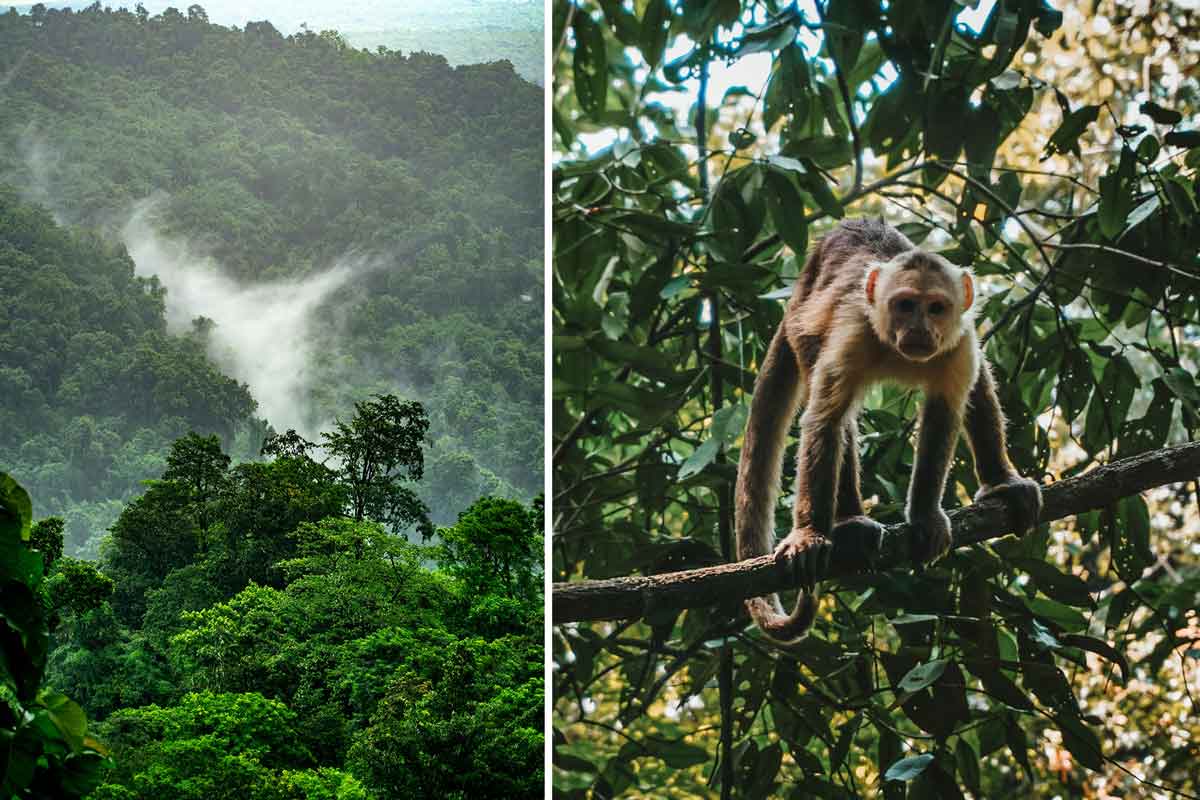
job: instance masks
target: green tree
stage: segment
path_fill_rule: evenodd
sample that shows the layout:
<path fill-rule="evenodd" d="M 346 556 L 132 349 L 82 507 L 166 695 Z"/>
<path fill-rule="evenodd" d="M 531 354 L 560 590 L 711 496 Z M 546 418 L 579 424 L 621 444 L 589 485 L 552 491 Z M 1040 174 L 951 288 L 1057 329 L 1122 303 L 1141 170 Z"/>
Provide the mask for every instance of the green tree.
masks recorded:
<path fill-rule="evenodd" d="M 31 548 L 42 554 L 45 570 L 49 571 L 53 566 L 63 555 L 65 521 L 60 517 L 49 517 L 38 521 L 32 526 L 29 544 Z"/>
<path fill-rule="evenodd" d="M 53 573 L 47 583 L 49 594 L 54 607 L 60 613 L 67 612 L 77 615 L 81 615 L 98 608 L 107 600 L 114 590 L 114 583 L 112 579 L 100 572 L 93 563 L 67 557 L 57 562 Z"/>
<path fill-rule="evenodd" d="M 203 437 L 191 431 L 186 435 L 174 442 L 167 456 L 167 466 L 162 476 L 162 480 L 176 483 L 186 491 L 188 499 L 187 510 L 196 521 L 201 538 L 201 547 L 206 546 L 205 541 L 213 515 L 212 506 L 226 484 L 230 457 L 223 452 L 219 438 L 215 435 Z"/>
<path fill-rule="evenodd" d="M 203 692 L 186 695 L 172 708 L 152 706 L 116 712 L 104 723 L 103 732 L 113 744 L 117 766 L 97 793 L 112 792 L 112 797 L 143 798 L 171 797 L 186 800 L 249 798 L 253 800 L 364 800 L 370 797 L 353 777 L 332 769 L 311 770 L 312 757 L 298 743 L 298 717 L 281 703 L 256 694 L 219 694 Z"/>
<path fill-rule="evenodd" d="M 281 580 L 275 565 L 296 554 L 296 541 L 292 534 L 302 523 L 313 523 L 343 514 L 347 504 L 347 491 L 337 480 L 334 471 L 304 455 L 294 457 L 281 455 L 270 462 L 248 462 L 234 467 L 230 472 L 228 481 L 216 505 L 216 516 L 221 526 L 219 538 L 223 551 L 214 554 L 214 571 L 220 573 L 215 582 L 231 594 L 251 582 L 278 586 Z"/>
<path fill-rule="evenodd" d="M 443 568 L 464 582 L 471 598 L 498 594 L 511 598 L 527 598 L 537 593 L 543 560 L 541 527 L 536 525 L 535 515 L 521 503 L 494 497 L 483 497 L 461 513 L 454 527 L 440 529 L 441 546 L 439 560 Z"/>
<path fill-rule="evenodd" d="M 151 483 L 145 493 L 126 507 L 111 528 L 111 534 L 102 547 L 103 571 L 117 582 L 112 602 L 120 617 L 128 624 L 137 625 L 145 611 L 146 593 L 159 586 L 171 571 L 190 565 L 201 551 L 201 530 L 191 512 L 192 496 L 189 488 L 174 481 L 159 480 Z"/>
<path fill-rule="evenodd" d="M 54 632 L 53 648 L 47 659 L 46 682 L 79 701 L 93 719 L 102 720 L 119 708 L 132 708 L 155 703 L 169 703 L 178 693 L 173 677 L 159 650 L 143 637 L 123 626 L 108 602 L 80 615 L 64 615 L 62 623 Z"/>
<path fill-rule="evenodd" d="M 544 695 L 538 643 L 498 640 L 487 644 L 477 639 L 458 642 L 445 651 L 432 673 L 404 672 L 392 681 L 369 726 L 356 739 L 348 757 L 352 769 L 363 776 L 367 786 L 383 796 L 429 798 L 503 798 L 535 796 L 543 790 L 541 773 L 542 741 L 539 698 Z"/>
<path fill-rule="evenodd" d="M 429 423 L 423 406 L 417 401 L 401 401 L 393 395 L 381 395 L 372 400 L 355 403 L 355 414 L 349 422 L 335 421 L 335 431 L 322 433 L 325 449 L 340 465 L 337 471 L 338 481 L 347 488 L 350 500 L 349 513 L 354 520 L 374 519 L 391 526 L 395 532 L 415 525 L 425 539 L 434 533 L 425 504 L 403 483 L 420 480 L 423 474 L 423 445 Z"/>

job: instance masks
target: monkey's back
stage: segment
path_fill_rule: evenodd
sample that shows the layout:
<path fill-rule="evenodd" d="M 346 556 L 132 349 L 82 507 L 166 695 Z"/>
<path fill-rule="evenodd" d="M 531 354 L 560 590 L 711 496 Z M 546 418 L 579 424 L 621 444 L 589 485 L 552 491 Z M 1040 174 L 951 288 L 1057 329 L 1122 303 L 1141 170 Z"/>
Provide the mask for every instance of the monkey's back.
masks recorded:
<path fill-rule="evenodd" d="M 848 296 L 863 291 L 866 268 L 870 263 L 889 260 L 900 253 L 914 249 L 914 245 L 900 232 L 881 218 L 854 218 L 843 220 L 814 246 L 788 305 L 785 322 L 790 338 L 806 364 L 814 361 L 826 331 L 865 324 L 865 319 L 844 319 L 835 325 L 834 318 L 840 315 L 859 316 L 860 304 L 850 301 Z"/>
<path fill-rule="evenodd" d="M 912 242 L 882 218 L 863 218 L 843 219 L 818 243 L 808 258 L 799 286 L 802 299 L 813 293 L 840 283 L 848 272 L 853 272 L 853 278 L 860 281 L 866 261 L 886 261 L 903 252 L 914 249 Z"/>

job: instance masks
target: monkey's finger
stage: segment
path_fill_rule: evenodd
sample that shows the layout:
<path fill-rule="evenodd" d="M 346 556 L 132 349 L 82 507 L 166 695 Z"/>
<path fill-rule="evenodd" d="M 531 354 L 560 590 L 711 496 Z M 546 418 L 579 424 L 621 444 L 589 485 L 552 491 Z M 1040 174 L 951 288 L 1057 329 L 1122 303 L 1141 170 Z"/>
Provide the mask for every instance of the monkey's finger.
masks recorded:
<path fill-rule="evenodd" d="M 805 551 L 801 550 L 799 551 L 793 551 L 789 565 L 793 584 L 799 587 L 803 590 L 808 588 L 808 584 L 806 578 L 805 563 Z"/>
<path fill-rule="evenodd" d="M 910 525 L 908 540 L 908 547 L 910 560 L 914 566 L 919 568 L 924 562 L 923 553 L 923 544 L 924 538 L 918 525 Z"/>
<path fill-rule="evenodd" d="M 828 573 L 832 560 L 834 549 L 832 543 L 822 546 L 821 559 L 819 569 L 819 574 L 822 577 Z"/>
<path fill-rule="evenodd" d="M 867 559 L 873 568 L 878 565 L 882 553 L 883 543 L 883 530 L 882 526 L 877 526 L 872 529 L 872 532 L 867 549 Z"/>
<path fill-rule="evenodd" d="M 940 543 L 930 534 L 925 534 L 921 539 L 919 549 L 919 555 L 920 563 L 925 566 L 931 565 L 942 554 L 943 549 Z"/>
<path fill-rule="evenodd" d="M 936 554 L 933 556 L 933 560 L 939 560 L 948 555 L 952 548 L 952 540 L 948 535 L 944 540 L 939 543 Z"/>

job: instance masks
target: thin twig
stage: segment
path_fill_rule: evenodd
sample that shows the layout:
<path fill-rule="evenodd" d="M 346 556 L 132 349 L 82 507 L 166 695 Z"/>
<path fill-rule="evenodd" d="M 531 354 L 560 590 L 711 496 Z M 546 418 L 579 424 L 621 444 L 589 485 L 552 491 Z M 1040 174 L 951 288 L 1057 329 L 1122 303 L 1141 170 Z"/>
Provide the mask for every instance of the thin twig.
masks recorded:
<path fill-rule="evenodd" d="M 1200 274 L 1190 273 L 1176 266 L 1169 262 L 1152 259 L 1106 245 L 1090 243 L 1070 243 L 1062 244 L 1045 241 L 1044 246 L 1060 250 L 1094 250 L 1120 256 L 1147 265 L 1166 269 L 1188 279 L 1195 280 L 1200 280 Z"/>

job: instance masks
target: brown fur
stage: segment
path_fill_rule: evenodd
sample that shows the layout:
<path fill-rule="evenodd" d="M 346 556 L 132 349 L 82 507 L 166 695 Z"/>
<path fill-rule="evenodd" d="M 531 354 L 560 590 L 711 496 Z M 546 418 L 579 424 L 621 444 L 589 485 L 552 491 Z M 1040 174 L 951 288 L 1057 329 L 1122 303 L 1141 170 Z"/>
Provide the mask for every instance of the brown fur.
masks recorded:
<path fill-rule="evenodd" d="M 940 503 L 963 418 L 985 490 L 1010 502 L 1034 507 L 1034 521 L 1041 506 L 1036 484 L 1018 477 L 1005 453 L 1004 422 L 988 370 L 980 368 L 982 360 L 970 311 L 973 289 L 969 275 L 936 255 L 919 251 L 899 232 L 882 220 L 844 220 L 813 249 L 760 369 L 739 464 L 735 508 L 739 559 L 771 553 L 782 456 L 788 430 L 800 405 L 804 405 L 792 531 L 774 551 L 781 564 L 795 572 L 802 589 L 794 612 L 786 615 L 776 595 L 751 599 L 747 604 L 753 619 L 768 636 L 785 642 L 802 637 L 811 625 L 816 611 L 815 583 L 828 561 L 837 524 L 875 525 L 864 519 L 858 480 L 855 417 L 865 389 L 876 382 L 892 381 L 921 389 L 926 396 L 906 511 L 916 533 L 912 555 L 921 562 L 938 556 L 950 546 L 950 528 Z M 1013 517 L 1028 523 L 1028 512 Z"/>

